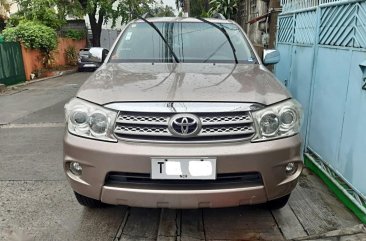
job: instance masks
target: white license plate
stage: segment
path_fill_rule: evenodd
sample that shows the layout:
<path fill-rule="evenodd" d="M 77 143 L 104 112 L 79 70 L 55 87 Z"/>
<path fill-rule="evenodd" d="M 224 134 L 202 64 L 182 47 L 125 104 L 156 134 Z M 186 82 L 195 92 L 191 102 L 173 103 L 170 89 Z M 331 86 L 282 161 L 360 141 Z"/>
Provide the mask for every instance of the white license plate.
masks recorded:
<path fill-rule="evenodd" d="M 96 65 L 94 64 L 84 64 L 83 67 L 96 67 Z"/>
<path fill-rule="evenodd" d="M 199 180 L 208 179 L 212 180 L 216 179 L 216 159 L 212 158 L 157 158 L 151 158 L 151 179 L 178 179 Z"/>

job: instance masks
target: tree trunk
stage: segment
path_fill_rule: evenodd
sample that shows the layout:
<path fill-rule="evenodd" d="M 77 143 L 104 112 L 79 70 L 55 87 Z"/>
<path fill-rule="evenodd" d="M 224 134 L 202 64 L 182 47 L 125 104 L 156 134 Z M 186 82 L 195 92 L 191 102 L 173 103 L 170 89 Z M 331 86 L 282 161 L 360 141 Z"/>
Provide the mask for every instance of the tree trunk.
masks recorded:
<path fill-rule="evenodd" d="M 104 17 L 104 13 L 103 11 L 99 11 L 99 13 L 98 22 L 95 17 L 95 13 L 89 14 L 88 14 L 92 32 L 93 39 L 92 37 L 92 43 L 93 47 L 100 47 L 101 45 L 100 41 L 102 29 L 102 26 Z"/>
<path fill-rule="evenodd" d="M 206 12 L 210 11 L 209 10 L 209 0 L 204 0 L 204 7 Z"/>
<path fill-rule="evenodd" d="M 184 12 L 189 14 L 187 15 L 190 16 L 190 0 L 184 0 Z"/>

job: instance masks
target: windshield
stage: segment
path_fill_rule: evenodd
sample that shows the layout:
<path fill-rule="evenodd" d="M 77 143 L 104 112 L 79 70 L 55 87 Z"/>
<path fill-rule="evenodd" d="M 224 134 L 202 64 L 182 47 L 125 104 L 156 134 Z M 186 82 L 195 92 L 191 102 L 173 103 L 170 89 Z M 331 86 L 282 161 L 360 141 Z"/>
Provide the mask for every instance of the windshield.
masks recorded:
<path fill-rule="evenodd" d="M 206 23 L 200 23 L 158 22 L 154 23 L 172 47 L 180 62 L 191 63 L 234 63 L 234 58 L 233 51 L 225 35 L 218 29 Z M 124 32 L 113 52 L 110 61 L 115 63 L 126 62 L 173 62 L 173 57 L 168 47 L 156 31 L 145 22 L 130 24 Z M 231 39 L 236 50 L 237 58 L 239 63 L 256 63 L 255 55 L 252 51 L 241 30 L 234 24 L 228 23 L 226 24 L 217 24 L 221 27 L 224 27 Z"/>

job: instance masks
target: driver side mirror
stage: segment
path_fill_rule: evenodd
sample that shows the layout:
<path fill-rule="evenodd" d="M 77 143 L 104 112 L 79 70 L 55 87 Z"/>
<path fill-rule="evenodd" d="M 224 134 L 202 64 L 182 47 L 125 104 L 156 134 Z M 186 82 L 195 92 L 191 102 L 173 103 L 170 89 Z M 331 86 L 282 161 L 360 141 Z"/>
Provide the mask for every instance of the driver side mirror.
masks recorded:
<path fill-rule="evenodd" d="M 106 58 L 109 52 L 108 50 L 103 50 L 102 57 L 102 61 L 103 63 Z"/>
<path fill-rule="evenodd" d="M 276 50 L 272 49 L 268 49 L 263 51 L 263 61 L 264 65 L 277 64 L 280 60 L 280 52 Z"/>

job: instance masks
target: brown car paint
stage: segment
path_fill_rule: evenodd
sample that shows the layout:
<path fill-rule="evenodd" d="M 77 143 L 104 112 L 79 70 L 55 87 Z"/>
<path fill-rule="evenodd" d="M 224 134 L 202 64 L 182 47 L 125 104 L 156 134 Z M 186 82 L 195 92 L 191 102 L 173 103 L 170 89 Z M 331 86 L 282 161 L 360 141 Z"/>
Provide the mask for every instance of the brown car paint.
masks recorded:
<path fill-rule="evenodd" d="M 79 137 L 66 131 L 64 138 L 64 167 L 66 175 L 74 191 L 87 197 L 111 204 L 158 208 L 162 207 L 173 208 L 181 208 L 222 207 L 261 203 L 288 195 L 295 187 L 303 166 L 300 135 L 275 140 L 260 142 L 242 141 L 207 143 L 169 143 L 137 142 L 120 140 L 116 143 L 106 142 Z M 231 102 L 258 103 L 266 106 L 291 98 L 285 87 L 259 61 L 257 64 L 196 64 L 182 63 L 176 64 L 152 63 L 106 63 L 87 80 L 77 93 L 77 97 L 102 106 L 110 103 L 127 102 Z M 111 172 L 143 173 L 149 174 L 151 170 L 151 157 L 213 157 L 217 159 L 217 173 L 257 172 L 261 174 L 263 183 L 259 185 L 244 185 L 240 187 L 227 185 L 219 188 L 207 188 L 204 183 L 193 188 L 189 185 L 162 189 L 159 185 L 123 186 L 105 184 L 106 175 Z M 70 172 L 68 164 L 72 161 L 78 161 L 83 167 L 82 176 L 78 177 Z M 297 164 L 297 171 L 291 175 L 286 175 L 285 166 L 290 162 Z M 162 18 L 153 21 L 199 21 L 191 18 Z M 225 20 L 211 20 L 218 22 L 229 22 Z"/>

